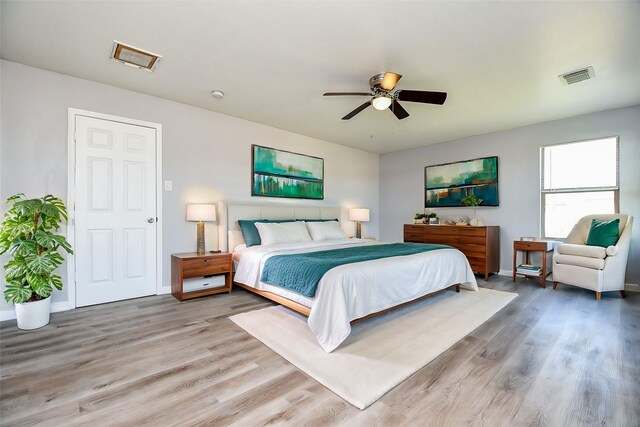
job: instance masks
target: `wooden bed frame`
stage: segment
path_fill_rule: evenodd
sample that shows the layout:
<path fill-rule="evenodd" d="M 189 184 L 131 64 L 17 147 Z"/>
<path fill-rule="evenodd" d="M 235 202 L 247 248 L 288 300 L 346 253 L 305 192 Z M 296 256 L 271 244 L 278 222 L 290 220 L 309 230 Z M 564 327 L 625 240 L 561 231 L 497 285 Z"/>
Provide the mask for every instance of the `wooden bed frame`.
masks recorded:
<path fill-rule="evenodd" d="M 289 308 L 307 317 L 310 315 L 310 308 L 299 303 L 278 295 L 271 292 L 256 289 L 250 286 L 234 281 L 233 284 L 267 299 L 271 300 L 279 304 Z M 454 289 L 456 293 L 460 293 L 460 284 L 455 284 L 445 288 L 429 293 L 409 301 L 388 308 L 351 321 L 352 324 L 366 320 L 389 311 L 397 309 L 445 291 L 447 290 Z"/>
<path fill-rule="evenodd" d="M 223 201 L 218 201 L 218 232 L 219 248 L 230 253 L 234 249 L 230 244 L 232 232 L 238 233 L 239 229 L 237 221 L 241 219 L 301 219 L 305 218 L 328 219 L 337 218 L 344 222 L 348 217 L 346 210 L 339 207 L 323 206 L 309 206 L 286 204 L 257 204 L 227 203 Z M 234 285 L 273 301 L 308 317 L 310 313 L 310 308 L 286 298 L 267 291 L 262 291 L 241 283 L 233 281 Z M 354 320 L 350 323 L 356 323 L 404 306 L 450 289 L 460 292 L 460 284 L 454 284 L 440 290 L 429 293 L 409 301 Z"/>

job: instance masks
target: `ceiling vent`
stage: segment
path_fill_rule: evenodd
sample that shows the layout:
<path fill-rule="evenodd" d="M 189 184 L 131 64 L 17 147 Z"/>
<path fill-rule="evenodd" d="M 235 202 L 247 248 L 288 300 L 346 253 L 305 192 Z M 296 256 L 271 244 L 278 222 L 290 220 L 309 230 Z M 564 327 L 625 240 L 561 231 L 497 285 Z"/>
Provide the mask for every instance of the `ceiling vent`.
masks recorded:
<path fill-rule="evenodd" d="M 596 77 L 594 72 L 593 67 L 590 66 L 585 68 L 570 72 L 559 76 L 560 79 L 564 84 L 569 85 Z"/>
<path fill-rule="evenodd" d="M 110 59 L 117 61 L 121 63 L 132 67 L 146 70 L 152 72 L 162 56 L 127 45 L 114 40 L 114 44 L 112 50 Z"/>

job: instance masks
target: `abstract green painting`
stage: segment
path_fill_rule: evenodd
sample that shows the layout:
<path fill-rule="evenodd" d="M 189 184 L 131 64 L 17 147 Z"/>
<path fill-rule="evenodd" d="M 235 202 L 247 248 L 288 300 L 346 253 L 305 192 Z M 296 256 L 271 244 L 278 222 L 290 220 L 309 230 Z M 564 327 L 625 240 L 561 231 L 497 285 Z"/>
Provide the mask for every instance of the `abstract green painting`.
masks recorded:
<path fill-rule="evenodd" d="M 499 206 L 498 187 L 498 157 L 495 156 L 452 163 L 429 166 L 425 167 L 425 207 L 429 208 L 444 207 L 458 207 L 463 206 L 462 199 L 468 195 L 472 194 L 479 198 L 483 199 L 481 206 Z"/>
<path fill-rule="evenodd" d="M 252 145 L 252 196 L 293 198 L 314 199 L 324 199 L 323 177 L 324 173 L 324 159 L 256 145 Z"/>

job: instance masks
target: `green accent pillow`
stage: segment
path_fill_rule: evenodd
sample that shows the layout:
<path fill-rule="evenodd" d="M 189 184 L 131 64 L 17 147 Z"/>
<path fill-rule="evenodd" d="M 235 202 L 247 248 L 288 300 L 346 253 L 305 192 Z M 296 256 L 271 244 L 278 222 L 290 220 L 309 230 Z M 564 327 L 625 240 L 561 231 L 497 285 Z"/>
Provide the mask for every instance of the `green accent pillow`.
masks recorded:
<path fill-rule="evenodd" d="M 587 238 L 586 245 L 593 246 L 600 246 L 605 248 L 616 244 L 619 237 L 619 219 L 608 221 L 602 221 L 597 219 L 593 219 L 591 225 L 589 233 Z"/>
<path fill-rule="evenodd" d="M 301 221 L 310 222 L 339 221 L 336 217 L 335 219 L 299 219 L 295 220 L 291 219 L 287 220 L 268 220 L 264 219 L 250 220 L 238 220 L 238 223 L 244 238 L 246 246 L 249 247 L 259 245 L 261 244 L 261 239 L 259 233 L 255 224 L 256 222 L 265 223 L 277 223 Z"/>

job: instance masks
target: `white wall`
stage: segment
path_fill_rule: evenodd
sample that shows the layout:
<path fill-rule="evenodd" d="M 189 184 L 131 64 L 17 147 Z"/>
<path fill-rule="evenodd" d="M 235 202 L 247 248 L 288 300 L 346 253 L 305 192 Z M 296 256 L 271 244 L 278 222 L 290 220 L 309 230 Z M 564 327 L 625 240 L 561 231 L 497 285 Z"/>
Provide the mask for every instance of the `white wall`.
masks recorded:
<path fill-rule="evenodd" d="M 163 224 L 163 285 L 170 284 L 170 253 L 195 250 L 196 224 L 185 222 L 185 203 L 223 200 L 284 203 L 371 208 L 371 221 L 363 225 L 363 233 L 368 236 L 378 236 L 378 155 L 311 138 L 175 102 L 18 64 L 3 60 L 0 65 L 2 106 L 1 111 L 2 129 L 0 135 L 0 196 L 2 200 L 15 193 L 22 192 L 34 197 L 51 193 L 67 199 L 67 114 L 70 107 L 158 123 L 163 125 L 163 179 L 173 180 L 173 191 L 163 192 L 163 205 L 160 217 Z M 325 158 L 325 199 L 321 201 L 256 198 L 250 197 L 251 177 L 251 144 L 259 144 Z M 217 231 L 214 223 L 206 227 L 208 249 L 217 246 Z M 64 290 L 54 295 L 54 302 L 66 301 L 68 293 Z M 1 299 L 0 310 L 8 311 L 13 309 Z M 65 265 L 61 272 L 66 280 Z M 346 220 L 346 228 L 353 226 Z M 6 255 L 0 262 L 6 264 Z"/>
<path fill-rule="evenodd" d="M 403 237 L 403 224 L 411 222 L 415 213 L 424 210 L 424 166 L 494 155 L 499 156 L 499 188 L 500 206 L 495 208 L 481 208 L 478 213 L 488 225 L 501 225 L 501 269 L 512 270 L 512 241 L 522 236 L 540 236 L 540 175 L 539 150 L 540 146 L 616 135 L 620 137 L 620 211 L 635 216 L 630 256 L 627 271 L 627 283 L 640 284 L 640 105 L 626 108 L 596 113 L 432 145 L 420 148 L 380 155 L 380 234 L 383 241 L 401 241 Z M 437 210 L 441 216 L 468 215 L 473 211 L 468 208 Z"/>

